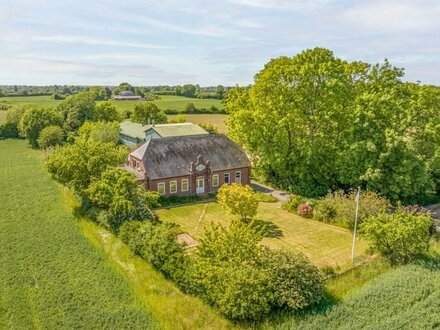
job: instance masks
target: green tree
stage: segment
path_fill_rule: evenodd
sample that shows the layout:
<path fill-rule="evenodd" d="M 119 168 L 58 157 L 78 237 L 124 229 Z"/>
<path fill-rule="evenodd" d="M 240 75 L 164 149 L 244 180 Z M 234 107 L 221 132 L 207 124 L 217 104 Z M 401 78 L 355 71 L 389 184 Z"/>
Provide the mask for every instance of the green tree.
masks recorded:
<path fill-rule="evenodd" d="M 58 112 L 52 109 L 47 108 L 43 108 L 31 107 L 24 112 L 20 120 L 19 129 L 20 127 L 20 134 L 24 137 L 28 139 L 33 148 L 38 147 L 38 143 L 37 139 L 42 129 L 49 126 L 61 126 L 63 122 L 62 117 Z"/>
<path fill-rule="evenodd" d="M 417 214 L 399 210 L 393 214 L 381 213 L 377 216 L 370 217 L 362 224 L 360 232 L 370 243 L 370 247 L 373 251 L 381 253 L 393 263 L 405 263 L 413 260 L 428 250 L 430 235 L 430 228 L 432 220 L 429 214 Z"/>
<path fill-rule="evenodd" d="M 61 127 L 57 126 L 48 126 L 41 130 L 37 141 L 40 148 L 44 149 L 62 144 L 64 141 L 64 132 Z"/>
<path fill-rule="evenodd" d="M 95 115 L 94 120 L 99 121 L 106 121 L 110 122 L 119 120 L 119 116 L 118 112 L 114 103 L 110 101 L 102 101 L 104 102 L 99 102 L 96 106 Z"/>
<path fill-rule="evenodd" d="M 222 207 L 229 213 L 233 215 L 238 215 L 244 222 L 248 222 L 251 219 L 255 217 L 257 213 L 258 203 L 258 199 L 255 193 L 251 187 L 247 185 L 243 186 L 239 184 L 234 183 L 230 185 L 224 185 L 220 188 L 217 196 L 217 200 Z"/>
<path fill-rule="evenodd" d="M 97 142 L 107 143 L 111 143 L 118 144 L 119 140 L 120 127 L 118 122 L 105 122 L 101 121 L 97 122 L 92 122 L 86 121 L 81 127 L 78 132 L 78 139 L 91 140 Z"/>
<path fill-rule="evenodd" d="M 196 96 L 196 92 L 197 90 L 195 85 L 189 84 L 187 84 L 182 87 L 182 95 L 186 96 L 187 97 L 194 97 Z"/>
<path fill-rule="evenodd" d="M 56 180 L 63 184 L 73 188 L 79 195 L 84 195 L 85 191 L 92 181 L 98 179 L 105 170 L 109 167 L 118 165 L 123 163 L 127 153 L 126 149 L 122 147 L 116 147 L 111 143 L 105 143 L 80 140 L 71 145 L 66 145 L 55 150 L 48 156 L 45 164 L 49 172 Z"/>
<path fill-rule="evenodd" d="M 192 102 L 188 102 L 185 106 L 185 112 L 188 113 L 196 112 L 197 110 L 197 109 L 194 103 Z"/>
<path fill-rule="evenodd" d="M 218 85 L 216 88 L 216 92 L 215 92 L 218 98 L 221 99 L 224 97 L 225 90 L 223 86 L 222 85 Z"/>
<path fill-rule="evenodd" d="M 410 200 L 428 193 L 434 185 L 435 173 L 431 164 L 435 158 L 435 151 L 440 142 L 440 120 L 438 114 L 440 103 L 440 89 L 432 86 L 423 86 L 402 82 L 403 70 L 392 66 L 388 61 L 374 65 L 358 62 L 349 62 L 336 58 L 331 51 L 319 47 L 301 53 L 291 58 L 283 57 L 272 60 L 255 77 L 255 83 L 249 88 L 234 88 L 228 91 L 225 101 L 225 108 L 230 115 L 227 121 L 229 135 L 246 149 L 252 158 L 257 170 L 270 182 L 296 193 L 307 196 L 321 196 L 337 189 L 360 186 L 386 196 L 395 201 L 399 199 Z"/>
<path fill-rule="evenodd" d="M 116 233 L 124 222 L 136 220 L 138 221 L 155 220 L 155 217 L 150 208 L 156 205 L 159 197 L 157 193 L 147 191 L 135 181 L 134 175 L 122 169 L 110 167 L 102 173 L 100 178 L 92 182 L 86 190 L 86 194 L 92 204 L 100 208 L 107 210 L 106 219 L 102 224 Z"/>
<path fill-rule="evenodd" d="M 116 87 L 112 90 L 113 95 L 120 95 L 118 94 L 124 91 L 130 91 L 134 93 L 135 93 L 135 89 L 133 86 L 126 82 L 122 82 L 124 83 L 121 83 Z"/>
<path fill-rule="evenodd" d="M 156 104 L 149 102 L 144 102 L 135 104 L 133 115 L 132 113 L 131 119 L 135 122 L 140 123 L 144 125 L 155 123 L 156 124 L 163 123 L 167 123 L 167 116 L 163 111 L 158 108 Z"/>
<path fill-rule="evenodd" d="M 68 97 L 59 104 L 57 108 L 64 116 L 64 129 L 68 132 L 76 132 L 82 125 L 86 120 L 93 120 L 95 117 L 95 94 L 92 92 L 83 92 L 78 94 L 74 95 Z"/>

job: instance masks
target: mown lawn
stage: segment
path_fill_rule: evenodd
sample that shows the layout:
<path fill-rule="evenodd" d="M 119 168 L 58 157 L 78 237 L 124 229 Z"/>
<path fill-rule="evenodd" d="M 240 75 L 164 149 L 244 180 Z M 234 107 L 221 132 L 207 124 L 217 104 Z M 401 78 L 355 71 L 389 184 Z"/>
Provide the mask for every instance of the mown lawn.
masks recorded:
<path fill-rule="evenodd" d="M 269 247 L 289 250 L 298 253 L 303 253 L 316 265 L 320 267 L 327 266 L 339 266 L 343 267 L 351 261 L 351 252 L 352 236 L 351 232 L 345 229 L 309 219 L 305 219 L 286 211 L 277 203 L 260 203 L 257 216 L 257 220 L 268 227 L 270 237 L 264 238 L 263 243 Z M 188 233 L 197 240 L 203 236 L 204 228 L 212 223 L 227 224 L 231 217 L 225 213 L 218 204 L 212 203 L 190 205 L 166 209 L 162 209 L 157 211 L 161 219 L 179 224 L 184 232 Z M 358 259 L 365 257 L 366 243 L 358 239 L 356 255 Z"/>
<path fill-rule="evenodd" d="M 80 226 L 63 199 L 60 186 L 51 179 L 44 168 L 40 159 L 41 153 L 28 148 L 24 140 L 0 140 L 0 312 L 0 329 L 66 329 L 81 328 L 110 329 L 159 328 L 159 323 L 114 266 L 110 265 L 104 253 L 98 251 L 82 234 Z"/>

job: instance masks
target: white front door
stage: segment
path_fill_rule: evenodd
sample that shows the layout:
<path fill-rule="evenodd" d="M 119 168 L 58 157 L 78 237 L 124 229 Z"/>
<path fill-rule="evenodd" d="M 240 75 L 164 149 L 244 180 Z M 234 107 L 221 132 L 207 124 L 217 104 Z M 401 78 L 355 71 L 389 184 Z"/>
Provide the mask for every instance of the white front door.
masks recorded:
<path fill-rule="evenodd" d="M 205 181 L 204 177 L 198 177 L 196 180 L 196 193 L 199 194 L 203 194 L 205 192 L 204 185 L 204 181 Z"/>

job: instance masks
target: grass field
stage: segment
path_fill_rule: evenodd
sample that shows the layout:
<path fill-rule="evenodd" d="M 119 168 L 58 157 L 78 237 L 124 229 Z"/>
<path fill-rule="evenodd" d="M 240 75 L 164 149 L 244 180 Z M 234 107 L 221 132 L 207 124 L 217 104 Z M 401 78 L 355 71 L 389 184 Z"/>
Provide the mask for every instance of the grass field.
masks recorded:
<path fill-rule="evenodd" d="M 159 324 L 116 268 L 110 265 L 104 253 L 100 252 L 82 235 L 80 227 L 63 199 L 60 186 L 51 179 L 38 158 L 41 154 L 27 147 L 26 140 L 0 140 L 0 311 L 0 329 L 42 329 L 107 328 L 119 329 L 136 328 L 159 328 Z"/>
<path fill-rule="evenodd" d="M 350 261 L 351 253 L 352 235 L 348 230 L 316 221 L 302 218 L 286 211 L 277 203 L 260 203 L 256 219 L 269 226 L 271 237 L 264 238 L 263 243 L 269 247 L 283 249 L 298 253 L 303 252 L 316 266 L 339 266 L 343 267 Z M 163 220 L 179 224 L 184 232 L 188 233 L 197 240 L 203 235 L 204 228 L 212 222 L 226 224 L 231 219 L 217 203 L 205 203 L 158 210 L 159 217 Z M 360 259 L 365 256 L 366 245 L 364 241 L 358 240 L 356 256 Z"/>
<path fill-rule="evenodd" d="M 191 102 L 195 104 L 197 108 L 209 108 L 213 105 L 219 108 L 223 107 L 220 100 L 212 99 L 197 99 L 178 96 L 161 96 L 161 100 L 154 101 L 162 110 L 171 109 L 180 111 L 184 109 L 187 103 Z M 42 107 L 55 107 L 62 101 L 54 100 L 49 96 L 24 96 L 22 97 L 0 97 L 0 103 L 4 103 L 13 105 L 32 104 Z M 225 121 L 228 115 L 222 114 L 183 114 L 186 118 L 187 122 L 191 122 L 196 124 L 205 123 L 211 123 L 217 126 L 220 133 L 224 133 L 227 131 Z M 121 112 L 125 110 L 133 110 L 135 104 L 142 101 L 117 101 L 115 103 L 119 111 Z M 0 111 L 0 125 L 6 114 L 6 111 Z M 168 117 L 172 119 L 179 115 L 169 115 Z"/>
<path fill-rule="evenodd" d="M 213 105 L 220 109 L 222 107 L 221 100 L 213 99 L 204 99 L 190 98 L 179 96 L 166 95 L 164 96 L 160 96 L 160 99 L 153 102 L 158 105 L 157 106 L 163 110 L 170 109 L 179 111 L 184 110 L 186 105 L 193 102 L 197 109 L 198 108 L 209 108 Z M 0 103 L 15 105 L 22 104 L 33 104 L 44 107 L 55 107 L 62 101 L 52 99 L 52 96 L 23 96 L 21 97 L 0 97 Z M 117 108 L 121 110 L 133 110 L 134 105 L 143 101 L 115 101 Z"/>

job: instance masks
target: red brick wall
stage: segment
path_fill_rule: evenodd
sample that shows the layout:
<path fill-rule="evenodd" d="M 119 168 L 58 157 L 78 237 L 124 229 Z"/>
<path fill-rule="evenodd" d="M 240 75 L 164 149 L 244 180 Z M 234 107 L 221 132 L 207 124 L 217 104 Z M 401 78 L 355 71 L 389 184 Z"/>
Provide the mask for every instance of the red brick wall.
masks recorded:
<path fill-rule="evenodd" d="M 183 196 L 188 196 L 196 194 L 196 179 L 199 177 L 204 177 L 205 193 L 212 193 L 217 191 L 224 183 L 224 174 L 229 172 L 230 176 L 230 183 L 235 182 L 235 173 L 239 171 L 241 172 L 241 185 L 250 184 L 250 170 L 250 167 L 241 168 L 222 171 L 215 171 L 210 174 L 197 174 L 180 177 L 167 178 L 165 179 L 151 180 L 145 183 L 145 188 L 154 191 L 158 191 L 158 183 L 165 182 L 165 196 L 170 196 L 174 195 Z M 177 181 L 177 192 L 172 194 L 170 192 L 170 182 L 175 180 Z M 189 183 L 189 190 L 185 192 L 182 191 L 182 179 L 188 179 Z M 219 185 L 215 187 L 212 184 L 212 175 L 219 175 Z"/>

